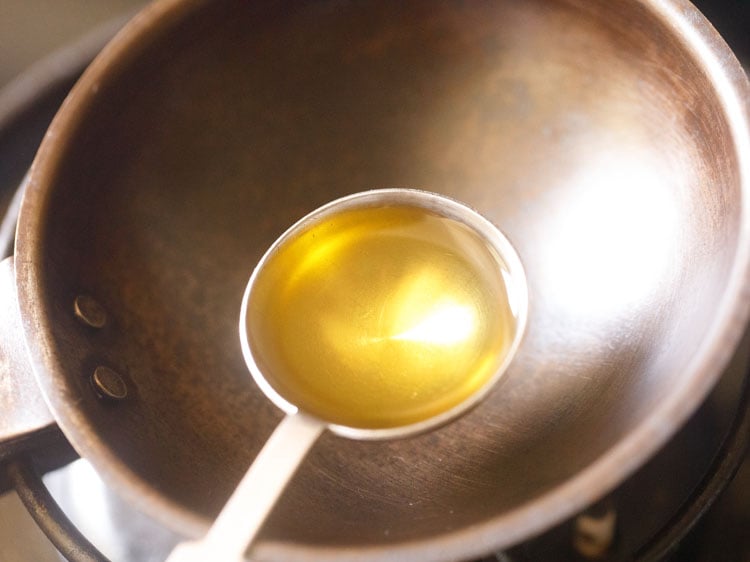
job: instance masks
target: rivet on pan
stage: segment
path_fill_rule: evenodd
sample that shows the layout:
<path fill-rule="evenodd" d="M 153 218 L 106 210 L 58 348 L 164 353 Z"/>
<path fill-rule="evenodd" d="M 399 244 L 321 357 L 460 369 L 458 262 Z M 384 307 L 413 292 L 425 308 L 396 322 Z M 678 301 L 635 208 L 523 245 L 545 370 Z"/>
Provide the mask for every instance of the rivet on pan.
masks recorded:
<path fill-rule="evenodd" d="M 585 558 L 593 560 L 601 558 L 611 549 L 615 537 L 617 520 L 617 514 L 612 502 L 607 500 L 581 514 L 575 519 L 574 528 L 573 545 L 576 551 Z"/>
<path fill-rule="evenodd" d="M 103 366 L 98 366 L 95 370 L 92 376 L 92 381 L 95 389 L 100 397 L 113 400 L 121 400 L 127 397 L 128 391 L 127 385 L 121 375 L 109 367 Z"/>
<path fill-rule="evenodd" d="M 87 295 L 80 295 L 75 298 L 74 305 L 74 312 L 76 317 L 83 323 L 94 328 L 103 328 L 107 321 L 107 316 L 103 307 L 93 298 Z"/>

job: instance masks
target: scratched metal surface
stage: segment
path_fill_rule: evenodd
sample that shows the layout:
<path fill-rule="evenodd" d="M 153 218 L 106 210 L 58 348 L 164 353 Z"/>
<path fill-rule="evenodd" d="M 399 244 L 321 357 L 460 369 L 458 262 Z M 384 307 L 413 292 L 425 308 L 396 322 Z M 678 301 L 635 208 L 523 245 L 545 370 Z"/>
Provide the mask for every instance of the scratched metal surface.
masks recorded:
<path fill-rule="evenodd" d="M 14 191 L 31 161 L 45 128 L 75 77 L 77 64 L 105 33 L 110 21 L 126 17 L 145 2 L 141 0 L 99 0 L 92 2 L 81 0 L 3 0 L 0 4 L 0 217 L 4 216 Z M 92 534 L 91 539 L 114 560 L 128 561 L 149 560 L 142 546 L 131 546 L 112 533 L 114 526 L 111 522 L 111 492 L 103 493 L 103 486 L 84 461 L 80 461 L 47 477 L 48 484 L 74 520 Z M 15 493 L 0 494 L 0 562 L 60 562 L 60 557 L 25 509 Z M 73 493 L 71 489 L 88 490 L 83 495 L 90 503 L 83 509 L 80 493 Z M 77 46 L 83 41 L 89 43 L 81 48 Z M 159 548 L 150 548 L 156 556 Z"/>
<path fill-rule="evenodd" d="M 49 14 L 50 2 L 16 2 L 7 0 L 0 9 L 0 35 L 5 42 L 8 37 L 20 38 L 19 41 L 29 40 L 30 47 L 24 47 L 8 51 L 0 49 L 4 56 L 10 52 L 12 59 L 0 60 L 0 82 L 7 81 L 30 63 L 58 45 L 64 44 L 68 39 L 74 37 L 115 13 L 118 8 L 130 6 L 134 2 L 111 2 L 112 6 L 111 10 L 98 8 L 107 2 L 101 2 L 94 8 L 89 6 L 83 7 L 83 2 L 61 2 L 55 3 L 69 13 L 57 19 Z M 44 556 L 52 552 L 44 548 L 44 540 L 35 529 L 31 529 L 28 539 L 19 540 L 17 532 L 12 532 L 12 538 L 7 541 L 0 535 L 0 560 L 45 560 Z M 8 514 L 17 512 L 13 504 L 13 499 L 2 498 L 0 506 L 0 524 L 17 518 Z M 737 50 L 739 52 L 746 48 L 741 44 L 746 35 L 739 34 Z M 59 29 L 48 23 L 39 28 L 40 21 L 57 22 L 63 27 Z M 729 29 L 735 29 L 737 25 L 737 18 L 731 18 Z M 5 11 L 9 5 L 11 17 L 2 17 L 10 13 Z M 75 12 L 74 5 L 84 8 Z M 28 38 L 37 37 L 36 42 Z M 55 33 L 48 33 L 53 28 Z M 15 4 L 22 5 L 19 9 Z M 20 515 L 19 520 L 24 518 Z"/>

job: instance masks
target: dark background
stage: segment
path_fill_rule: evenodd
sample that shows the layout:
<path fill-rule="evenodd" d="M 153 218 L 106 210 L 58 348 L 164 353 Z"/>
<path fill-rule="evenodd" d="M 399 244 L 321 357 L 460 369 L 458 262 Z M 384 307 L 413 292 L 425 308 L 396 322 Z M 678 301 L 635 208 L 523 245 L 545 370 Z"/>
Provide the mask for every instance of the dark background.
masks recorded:
<path fill-rule="evenodd" d="M 693 2 L 714 25 L 738 56 L 745 66 L 747 71 L 750 66 L 750 0 L 700 0 Z"/>

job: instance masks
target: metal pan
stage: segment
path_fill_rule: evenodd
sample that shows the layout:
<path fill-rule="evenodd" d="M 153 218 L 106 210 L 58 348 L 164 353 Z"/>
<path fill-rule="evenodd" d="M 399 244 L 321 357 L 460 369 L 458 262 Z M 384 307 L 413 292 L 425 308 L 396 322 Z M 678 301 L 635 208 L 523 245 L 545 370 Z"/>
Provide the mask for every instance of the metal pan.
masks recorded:
<path fill-rule="evenodd" d="M 16 298 L 26 346 L 19 355 L 30 363 L 50 410 L 67 438 L 111 483 L 147 512 L 184 534 L 202 533 L 282 415 L 254 387 L 243 365 L 235 326 L 243 287 L 258 257 L 289 224 L 320 204 L 345 194 L 380 187 L 414 187 L 444 193 L 475 207 L 509 235 L 525 264 L 532 294 L 527 338 L 505 380 L 479 408 L 445 428 L 412 439 L 366 444 L 324 435 L 264 528 L 253 553 L 263 560 L 452 559 L 475 556 L 518 542 L 560 521 L 605 494 L 651 457 L 697 408 L 721 374 L 747 322 L 750 303 L 750 148 L 747 77 L 724 43 L 694 8 L 683 1 L 432 3 L 271 3 L 158 1 L 134 20 L 90 67 L 56 117 L 32 167 L 20 214 L 14 261 L 4 263 L 4 276 Z"/>

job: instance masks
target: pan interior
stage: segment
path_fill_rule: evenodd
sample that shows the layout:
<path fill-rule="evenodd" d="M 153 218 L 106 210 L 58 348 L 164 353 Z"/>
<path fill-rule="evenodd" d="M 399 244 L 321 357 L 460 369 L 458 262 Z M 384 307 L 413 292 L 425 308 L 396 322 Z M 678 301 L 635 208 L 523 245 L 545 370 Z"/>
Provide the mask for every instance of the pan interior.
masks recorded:
<path fill-rule="evenodd" d="M 298 218 L 336 197 L 373 188 L 414 187 L 449 195 L 479 210 L 506 233 L 526 265 L 531 301 L 527 336 L 511 369 L 486 401 L 457 422 L 419 437 L 389 442 L 356 442 L 325 434 L 278 505 L 259 540 L 325 548 L 384 545 L 423 540 L 497 521 L 557 488 L 601 458 L 695 376 L 694 357 L 712 326 L 739 248 L 742 195 L 728 123 L 708 78 L 677 38 L 640 2 L 386 2 L 251 3 L 214 0 L 180 12 L 109 66 L 72 119 L 56 167 L 48 172 L 51 189 L 40 239 L 44 313 L 50 317 L 49 350 L 63 368 L 45 389 L 73 442 L 110 477 L 121 484 L 134 476 L 159 503 L 165 500 L 206 522 L 215 515 L 282 415 L 255 388 L 242 359 L 236 327 L 243 290 L 254 265 L 273 240 Z M 98 364 L 116 369 L 129 387 L 128 398 L 117 403 L 98 400 L 88 378 Z M 74 297 L 89 294 L 102 303 L 110 321 L 98 331 L 79 324 L 70 311 Z M 65 421 L 74 403 L 79 423 Z M 175 525 L 186 522 L 173 511 Z"/>

